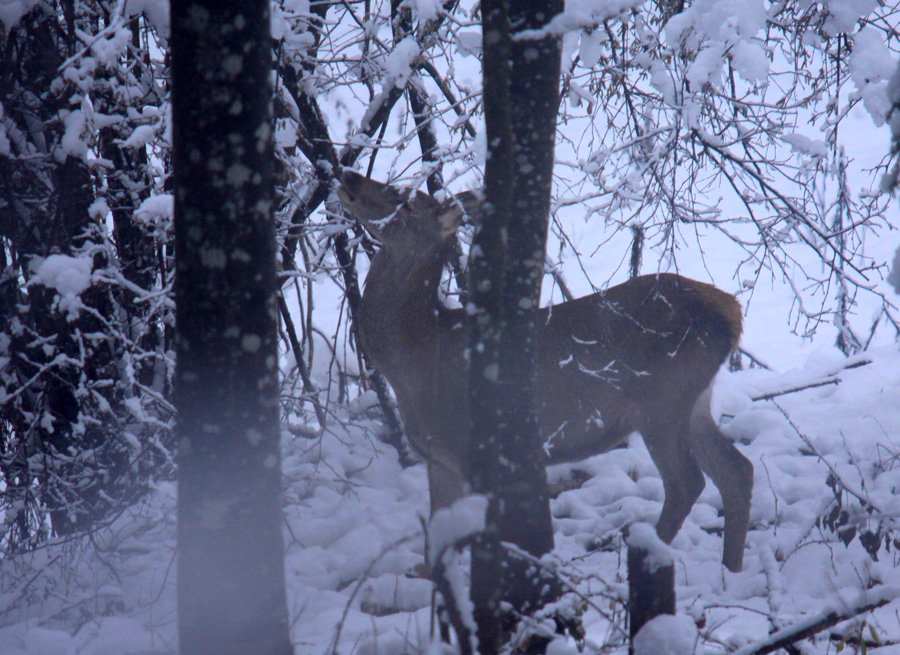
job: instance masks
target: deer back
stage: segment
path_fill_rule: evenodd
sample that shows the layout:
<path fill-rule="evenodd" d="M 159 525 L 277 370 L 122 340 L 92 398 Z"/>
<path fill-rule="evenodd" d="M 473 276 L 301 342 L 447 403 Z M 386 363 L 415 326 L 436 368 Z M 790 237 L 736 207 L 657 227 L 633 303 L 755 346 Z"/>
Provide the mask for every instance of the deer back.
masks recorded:
<path fill-rule="evenodd" d="M 638 277 L 604 291 L 543 309 L 540 314 L 537 371 L 542 436 L 551 462 L 576 460 L 612 449 L 634 430 L 645 434 L 648 422 L 664 420 L 668 411 L 678 420 L 687 419 L 696 400 L 708 386 L 741 334 L 741 311 L 734 297 L 711 286 L 670 273 Z M 442 203 L 423 193 L 404 193 L 353 173 L 344 173 L 339 193 L 343 203 L 384 245 L 372 260 L 356 325 L 363 348 L 374 365 L 384 373 L 394 389 L 410 441 L 420 453 L 446 467 L 461 472 L 468 449 L 468 393 L 464 350 L 466 346 L 464 311 L 447 309 L 439 303 L 437 289 L 455 231 L 464 212 L 455 200 Z M 470 207 L 476 196 L 463 199 Z"/>
<path fill-rule="evenodd" d="M 644 433 L 648 421 L 669 410 L 684 413 L 709 384 L 740 337 L 741 309 L 734 297 L 714 287 L 673 274 L 643 275 L 607 290 L 544 309 L 544 325 L 540 336 L 538 372 L 542 433 L 551 439 L 547 450 L 552 462 L 569 461 L 612 449 L 633 430 Z"/>
<path fill-rule="evenodd" d="M 602 292 L 541 310 L 538 338 L 537 387 L 543 444 L 551 462 L 582 459 L 612 449 L 633 431 L 640 432 L 662 479 L 666 498 L 656 527 L 659 537 L 670 544 L 703 489 L 705 472 L 721 491 L 725 518 L 723 562 L 731 571 L 741 571 L 753 482 L 753 466 L 719 430 L 709 411 L 709 390 L 716 373 L 741 336 L 741 308 L 734 297 L 709 285 L 669 273 L 638 277 Z M 343 203 L 383 244 L 373 258 L 355 323 L 362 347 L 373 364 L 382 371 L 394 389 L 411 445 L 429 461 L 429 486 L 433 510 L 449 505 L 465 492 L 469 414 L 464 311 L 444 308 L 437 297 L 440 278 L 463 210 L 460 201 L 440 202 L 426 194 L 402 192 L 347 172 L 338 191 Z"/>

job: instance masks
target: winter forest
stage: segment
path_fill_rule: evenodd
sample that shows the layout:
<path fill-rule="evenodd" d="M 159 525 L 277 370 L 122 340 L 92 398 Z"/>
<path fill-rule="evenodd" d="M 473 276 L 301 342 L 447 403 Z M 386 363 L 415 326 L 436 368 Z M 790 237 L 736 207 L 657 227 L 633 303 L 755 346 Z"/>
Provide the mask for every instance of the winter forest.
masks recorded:
<path fill-rule="evenodd" d="M 186 644 L 183 627 L 194 583 L 232 542 L 259 562 L 219 582 L 224 603 L 244 607 L 232 580 L 272 585 L 287 614 L 269 618 L 285 630 L 281 649 L 259 644 L 260 655 L 363 655 L 507 653 L 680 655 L 900 653 L 900 214 L 895 188 L 900 176 L 900 3 L 895 0 L 565 0 L 312 0 L 272 0 L 252 58 L 220 58 L 176 30 L 176 12 L 203 5 L 163 0 L 0 0 L 0 655 L 160 655 L 214 652 Z M 468 361 L 491 383 L 505 380 L 479 347 L 465 349 L 466 321 L 488 302 L 492 238 L 490 217 L 513 213 L 510 195 L 545 185 L 531 240 L 511 303 L 539 332 L 507 332 L 496 348 L 533 352 L 537 387 L 517 426 L 540 431 L 538 409 L 559 427 L 527 452 L 485 451 L 484 470 L 461 482 L 444 463 L 458 456 L 439 434 L 467 434 L 469 415 L 491 411 L 492 393 L 464 395 Z M 221 99 L 183 72 L 187 54 L 194 65 L 256 92 L 260 168 L 232 167 L 193 154 L 236 145 L 206 128 L 222 118 L 206 110 Z M 261 494 L 245 492 L 241 460 L 220 461 L 216 476 L 198 471 L 185 432 L 233 429 L 273 450 L 260 463 L 282 512 L 266 513 Z M 491 538 L 493 497 L 456 493 L 487 488 L 505 471 L 536 476 L 536 495 L 498 529 L 547 537 L 542 547 Z M 490 600 L 506 620 L 500 650 L 487 649 L 478 594 L 493 593 L 486 571 L 497 562 L 537 584 L 541 602 L 520 589 Z M 506 79 L 508 117 L 546 111 L 540 163 L 496 154 L 521 125 L 497 120 L 498 87 L 488 80 Z M 233 416 L 183 412 L 206 401 L 194 381 L 238 391 L 236 415 L 270 392 L 259 429 L 227 425 Z M 175 209 L 192 197 L 221 213 L 230 248 L 185 250 L 202 239 Z M 228 529 L 232 507 L 204 513 L 186 502 L 185 486 L 230 490 L 255 528 Z M 249 200 L 243 215 L 201 184 L 202 170 L 238 189 L 259 175 L 275 194 Z M 507 4 L 528 30 L 512 21 L 510 68 L 489 65 L 499 46 L 481 27 Z M 641 552 L 653 580 L 648 623 L 635 635 L 634 552 Z M 236 290 L 228 314 L 256 332 L 229 332 L 203 294 L 220 283 Z M 571 422 L 612 438 L 605 446 L 553 443 Z M 201 353 L 225 343 L 244 353 L 228 366 L 203 369 Z M 240 280 L 228 265 L 271 255 L 273 270 Z M 575 327 L 595 316 L 609 317 L 587 334 L 624 344 L 606 355 Z M 584 391 L 568 379 L 610 389 L 593 414 L 582 414 Z M 620 375 L 652 390 L 638 407 Z M 683 307 L 658 292 L 665 280 L 691 300 Z M 693 442 L 669 449 L 671 435 L 690 423 Z M 526 219 L 511 215 L 508 242 L 517 244 Z M 227 537 L 204 553 L 202 531 Z M 688 326 L 672 345 L 665 336 L 680 319 Z M 633 300 L 650 283 L 656 304 Z M 192 10 L 196 29 L 216 19 Z M 227 655 L 231 624 L 217 634 Z M 222 115 L 253 112 L 233 102 Z M 664 364 L 645 365 L 655 345 Z"/>

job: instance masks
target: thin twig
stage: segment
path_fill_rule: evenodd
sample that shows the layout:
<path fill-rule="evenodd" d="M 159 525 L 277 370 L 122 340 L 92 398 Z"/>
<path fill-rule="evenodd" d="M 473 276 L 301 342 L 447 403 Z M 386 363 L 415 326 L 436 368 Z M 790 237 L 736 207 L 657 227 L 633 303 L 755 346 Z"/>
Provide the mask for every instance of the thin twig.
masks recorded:
<path fill-rule="evenodd" d="M 278 293 L 277 297 L 280 312 L 285 325 L 287 334 L 303 384 L 303 392 L 310 396 L 320 427 L 325 429 L 327 416 L 319 401 L 318 395 L 319 390 L 311 378 L 307 367 L 302 348 L 297 337 L 296 330 L 286 302 L 282 293 Z"/>

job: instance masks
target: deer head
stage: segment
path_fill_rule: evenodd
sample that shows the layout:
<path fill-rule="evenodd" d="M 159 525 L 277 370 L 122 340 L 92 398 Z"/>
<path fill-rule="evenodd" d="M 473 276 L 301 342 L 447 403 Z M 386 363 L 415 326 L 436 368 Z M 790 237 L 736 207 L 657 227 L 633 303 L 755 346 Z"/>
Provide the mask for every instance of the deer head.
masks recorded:
<path fill-rule="evenodd" d="M 398 250 L 428 251 L 445 245 L 452 240 L 463 216 L 475 212 L 479 199 L 476 193 L 469 192 L 453 197 L 443 204 L 424 192 L 402 191 L 348 171 L 342 177 L 338 194 L 345 208 L 353 207 L 352 214 L 374 236 L 385 246 Z"/>
<path fill-rule="evenodd" d="M 549 462 L 573 461 L 611 450 L 633 432 L 640 433 L 662 478 L 666 497 L 656 528 L 661 539 L 668 543 L 674 538 L 702 490 L 706 472 L 722 494 L 725 519 L 724 563 L 732 572 L 741 570 L 748 524 L 754 467 L 719 430 L 709 411 L 711 385 L 718 369 L 741 337 L 741 308 L 734 297 L 712 286 L 672 274 L 640 276 L 608 290 L 541 310 L 538 362 L 538 389 L 542 435 Z M 384 245 L 372 260 L 356 322 L 361 344 L 370 360 L 393 386 L 410 443 L 428 462 L 432 510 L 449 505 L 467 490 L 466 475 L 468 401 L 464 311 L 444 308 L 437 297 L 440 278 L 459 220 L 478 200 L 472 193 L 442 202 L 424 193 L 405 193 L 350 172 L 344 172 L 338 194 L 343 204 Z"/>

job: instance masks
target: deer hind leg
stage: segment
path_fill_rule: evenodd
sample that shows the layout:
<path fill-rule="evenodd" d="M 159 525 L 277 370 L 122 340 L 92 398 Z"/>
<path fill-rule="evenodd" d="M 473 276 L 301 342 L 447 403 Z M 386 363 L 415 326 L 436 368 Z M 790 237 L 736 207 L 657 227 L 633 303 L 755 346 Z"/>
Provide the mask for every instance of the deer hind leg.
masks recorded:
<path fill-rule="evenodd" d="M 663 542 L 670 543 L 678 533 L 705 485 L 703 474 L 691 450 L 688 435 L 687 422 L 667 415 L 665 420 L 657 420 L 642 435 L 651 457 L 659 472 L 663 482 L 665 498 L 662 510 L 656 525 L 657 534 Z"/>
<path fill-rule="evenodd" d="M 710 413 L 709 405 L 710 393 L 708 388 L 695 404 L 691 419 L 691 442 L 700 467 L 710 477 L 722 496 L 725 521 L 723 555 L 723 563 L 730 571 L 739 572 L 742 568 L 744 549 L 749 526 L 750 503 L 753 484 L 753 464 L 743 456 L 729 439 L 722 434 Z"/>

